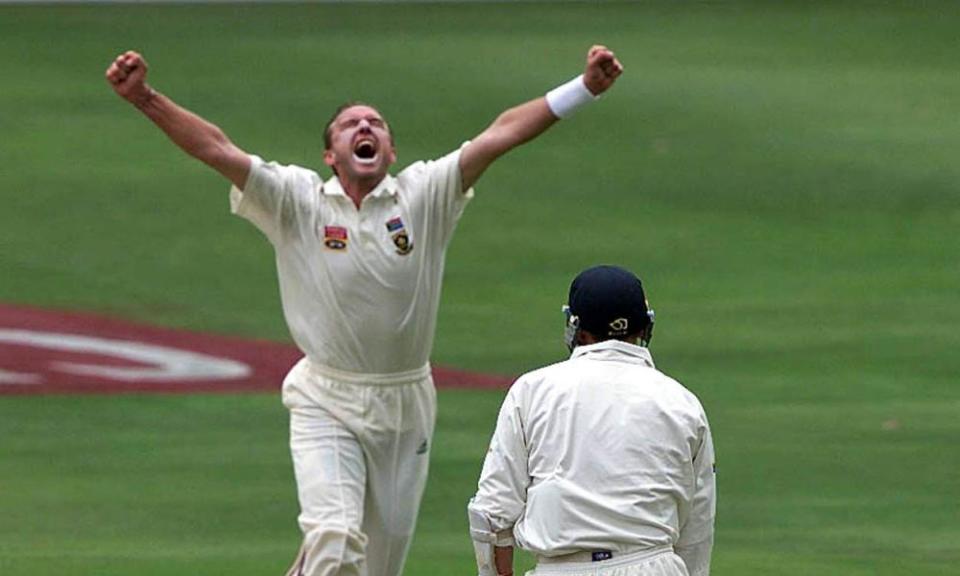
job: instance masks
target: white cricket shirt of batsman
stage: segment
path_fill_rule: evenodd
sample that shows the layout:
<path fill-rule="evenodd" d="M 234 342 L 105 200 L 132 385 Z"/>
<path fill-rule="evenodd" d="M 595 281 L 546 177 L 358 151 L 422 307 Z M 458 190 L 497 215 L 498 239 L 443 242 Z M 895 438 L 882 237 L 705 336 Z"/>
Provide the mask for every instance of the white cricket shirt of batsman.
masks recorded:
<path fill-rule="evenodd" d="M 363 199 L 358 210 L 335 177 L 324 182 L 316 172 L 295 165 L 285 166 L 253 156 L 250 173 L 243 189 L 231 188 L 231 210 L 255 224 L 274 246 L 284 316 L 294 341 L 313 363 L 347 373 L 371 375 L 429 375 L 428 361 L 435 328 L 446 249 L 464 207 L 473 195 L 473 190 L 462 191 L 458 150 L 434 161 L 416 162 L 394 177 L 389 175 Z"/>
<path fill-rule="evenodd" d="M 471 509 L 489 519 L 494 532 L 512 529 L 517 545 L 538 555 L 552 557 L 575 552 L 605 550 L 625 552 L 672 545 L 693 576 L 709 575 L 715 508 L 714 452 L 708 421 L 699 400 L 683 386 L 655 369 L 648 349 L 621 341 L 611 340 L 576 348 L 570 359 L 523 375 L 513 384 L 502 406 Z"/>

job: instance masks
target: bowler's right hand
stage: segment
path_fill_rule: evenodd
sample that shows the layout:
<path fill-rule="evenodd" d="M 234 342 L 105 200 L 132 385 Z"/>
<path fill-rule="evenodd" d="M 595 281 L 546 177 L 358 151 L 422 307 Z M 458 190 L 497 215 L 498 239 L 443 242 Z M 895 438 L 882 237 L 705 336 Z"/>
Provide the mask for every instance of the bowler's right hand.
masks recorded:
<path fill-rule="evenodd" d="M 152 89 L 145 82 L 148 69 L 147 63 L 139 53 L 132 51 L 127 51 L 116 58 L 109 66 L 105 75 L 107 80 L 118 95 L 135 105 L 140 105 L 149 100 L 153 93 Z"/>

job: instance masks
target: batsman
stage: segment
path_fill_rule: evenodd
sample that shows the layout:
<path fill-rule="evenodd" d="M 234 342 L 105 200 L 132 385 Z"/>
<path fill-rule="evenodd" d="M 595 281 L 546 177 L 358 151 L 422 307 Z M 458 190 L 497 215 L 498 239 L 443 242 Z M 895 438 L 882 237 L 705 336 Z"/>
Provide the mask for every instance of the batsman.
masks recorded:
<path fill-rule="evenodd" d="M 480 576 L 512 576 L 515 545 L 535 554 L 538 565 L 525 576 L 710 576 L 716 506 L 715 454 L 712 434 L 704 407 L 691 391 L 656 368 L 650 350 L 655 316 L 648 303 L 642 281 L 627 269 L 603 264 L 583 271 L 571 283 L 564 311 L 566 343 L 570 359 L 526 373 L 513 384 L 502 405 L 474 498 L 468 504 L 468 518 Z"/>
<path fill-rule="evenodd" d="M 337 108 L 324 129 L 323 163 L 334 173 L 328 179 L 309 168 L 266 161 L 239 148 L 220 128 L 179 105 L 147 83 L 148 65 L 141 55 L 130 50 L 118 56 L 105 72 L 112 89 L 160 128 L 181 150 L 211 167 L 232 183 L 229 195 L 231 212 L 253 223 L 273 246 L 284 316 L 292 337 L 304 355 L 283 380 L 282 399 L 290 414 L 290 444 L 300 506 L 301 547 L 288 574 L 299 576 L 394 576 L 402 573 L 425 483 L 436 411 L 436 396 L 429 363 L 435 329 L 446 250 L 461 214 L 474 195 L 473 186 L 495 159 L 541 134 L 559 120 L 588 105 L 611 87 L 624 70 L 612 51 L 600 45 L 589 48 L 583 73 L 541 96 L 506 110 L 473 139 L 439 158 L 415 162 L 392 176 L 390 170 L 397 158 L 391 127 L 376 107 L 354 101 Z"/>

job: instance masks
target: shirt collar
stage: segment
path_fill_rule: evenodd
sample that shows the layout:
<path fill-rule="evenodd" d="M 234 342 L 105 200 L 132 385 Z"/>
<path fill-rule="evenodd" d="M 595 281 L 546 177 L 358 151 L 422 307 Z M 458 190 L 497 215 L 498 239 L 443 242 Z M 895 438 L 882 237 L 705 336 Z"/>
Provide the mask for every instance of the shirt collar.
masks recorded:
<path fill-rule="evenodd" d="M 645 365 L 651 368 L 655 367 L 650 353 L 647 348 L 616 339 L 612 339 L 592 344 L 579 346 L 575 348 L 571 355 L 571 359 L 586 356 L 599 360 L 621 360 Z"/>
<path fill-rule="evenodd" d="M 396 180 L 392 175 L 387 174 L 381 181 L 368 195 L 375 198 L 394 197 L 398 192 L 398 188 Z M 325 195 L 336 196 L 347 196 L 337 176 L 333 176 L 322 184 L 321 193 Z"/>

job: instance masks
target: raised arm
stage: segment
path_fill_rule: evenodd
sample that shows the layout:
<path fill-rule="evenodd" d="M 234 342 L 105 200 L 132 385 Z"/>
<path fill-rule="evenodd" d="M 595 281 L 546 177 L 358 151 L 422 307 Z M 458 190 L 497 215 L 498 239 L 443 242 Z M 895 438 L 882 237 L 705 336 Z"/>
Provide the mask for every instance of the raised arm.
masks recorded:
<path fill-rule="evenodd" d="M 107 69 L 106 77 L 117 94 L 135 106 L 161 129 L 173 142 L 187 153 L 215 169 L 239 188 L 244 187 L 250 168 L 250 157 L 229 140 L 220 128 L 178 105 L 170 99 L 156 91 L 146 83 L 147 64 L 140 54 L 129 50 L 116 58 Z"/>
<path fill-rule="evenodd" d="M 586 66 L 583 75 L 541 97 L 535 99 L 506 110 L 493 123 L 474 139 L 462 152 L 459 160 L 463 186 L 465 190 L 474 184 L 493 161 L 510 150 L 542 134 L 560 118 L 568 116 L 579 106 L 594 99 L 611 87 L 624 69 L 612 51 L 601 45 L 595 45 L 588 50 Z"/>

